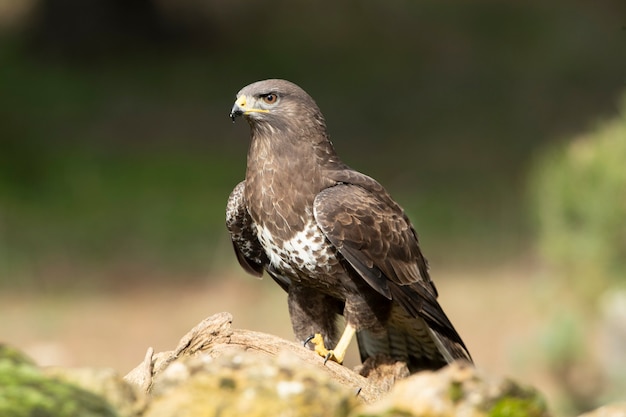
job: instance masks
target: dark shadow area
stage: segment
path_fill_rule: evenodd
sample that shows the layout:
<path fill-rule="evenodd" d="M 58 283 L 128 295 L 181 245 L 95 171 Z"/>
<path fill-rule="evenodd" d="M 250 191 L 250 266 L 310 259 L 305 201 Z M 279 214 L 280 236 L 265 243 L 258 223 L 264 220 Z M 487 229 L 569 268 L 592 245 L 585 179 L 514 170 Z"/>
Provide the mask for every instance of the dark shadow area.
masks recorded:
<path fill-rule="evenodd" d="M 229 2 L 112 1 L 44 0 L 23 3 L 22 9 L 5 12 L 0 51 L 0 268 L 3 284 L 15 285 L 62 281 L 75 270 L 97 271 L 93 276 L 107 276 L 107 269 L 126 280 L 171 273 L 194 276 L 228 262 L 213 254 L 229 244 L 223 225 L 223 206 L 231 187 L 243 177 L 248 134 L 244 124 L 232 125 L 226 116 L 235 93 L 248 82 L 269 77 L 283 77 L 299 83 L 314 96 L 325 114 L 336 146 L 349 164 L 379 179 L 410 212 L 432 263 L 490 262 L 514 258 L 527 250 L 531 230 L 525 213 L 526 175 L 530 160 L 547 144 L 567 137 L 613 114 L 626 71 L 624 5 L 618 1 L 592 5 L 584 2 L 504 4 L 497 2 L 325 2 L 313 4 Z"/>

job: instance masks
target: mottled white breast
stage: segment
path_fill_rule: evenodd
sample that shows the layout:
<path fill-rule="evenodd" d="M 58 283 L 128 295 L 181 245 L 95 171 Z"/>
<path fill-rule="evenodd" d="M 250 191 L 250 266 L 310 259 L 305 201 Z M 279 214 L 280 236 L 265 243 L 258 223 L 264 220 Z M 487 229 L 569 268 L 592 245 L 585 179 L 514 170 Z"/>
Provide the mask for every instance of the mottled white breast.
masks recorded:
<path fill-rule="evenodd" d="M 302 275 L 308 275 L 308 273 L 323 271 L 330 268 L 329 261 L 334 261 L 335 256 L 332 250 L 332 247 L 326 239 L 323 233 L 314 222 L 310 222 L 305 225 L 304 230 L 296 232 L 292 237 L 285 240 L 273 236 L 269 229 L 264 226 L 256 224 L 258 238 L 266 253 L 272 266 L 278 270 L 289 273 L 295 278 Z"/>

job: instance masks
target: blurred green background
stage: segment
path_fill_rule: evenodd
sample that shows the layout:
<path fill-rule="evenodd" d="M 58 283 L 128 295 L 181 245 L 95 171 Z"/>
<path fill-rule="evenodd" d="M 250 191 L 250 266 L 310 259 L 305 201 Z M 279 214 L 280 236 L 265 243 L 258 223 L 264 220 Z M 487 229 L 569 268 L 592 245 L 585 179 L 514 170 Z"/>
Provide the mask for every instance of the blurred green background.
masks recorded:
<path fill-rule="evenodd" d="M 566 147 L 604 122 L 620 117 L 620 97 L 626 87 L 626 3 L 618 0 L 596 1 L 366 1 L 321 2 L 184 0 L 0 0 L 0 292 L 0 337 L 36 352 L 41 343 L 69 353 L 55 356 L 47 350 L 49 361 L 75 364 L 80 344 L 67 341 L 99 322 L 111 318 L 111 309 L 129 324 L 138 310 L 177 308 L 184 316 L 185 295 L 207 293 L 229 302 L 218 305 L 244 317 L 243 323 L 252 327 L 264 321 L 248 310 L 259 310 L 258 298 L 267 297 L 268 321 L 280 321 L 280 329 L 266 328 L 289 337 L 287 312 L 279 290 L 246 278 L 238 269 L 224 225 L 224 205 L 231 188 L 244 177 L 249 132 L 246 123 L 231 124 L 227 116 L 237 91 L 247 83 L 266 78 L 286 78 L 299 84 L 314 97 L 325 114 L 334 143 L 347 164 L 378 179 L 407 210 L 418 231 L 436 281 L 447 287 L 441 299 L 479 363 L 496 371 L 518 373 L 534 366 L 528 382 L 544 387 L 565 410 L 583 410 L 611 396 L 602 374 L 592 387 L 572 395 L 581 361 L 572 351 L 570 363 L 553 365 L 566 348 L 598 339 L 600 308 L 590 307 L 584 282 L 601 282 L 590 304 L 624 279 L 619 269 L 593 266 L 606 261 L 600 255 L 586 264 L 586 271 L 603 271 L 602 277 L 572 279 L 573 258 L 562 255 L 579 220 L 552 227 L 563 216 L 558 203 L 592 201 L 621 208 L 622 182 L 601 196 L 583 194 L 604 183 L 604 173 L 589 174 L 600 181 L 586 188 L 554 178 L 566 171 Z M 582 210 L 576 219 L 611 217 L 600 229 L 616 231 L 606 252 L 625 248 L 626 233 L 621 215 Z M 552 319 L 565 292 L 573 315 Z M 142 359 L 141 352 L 132 351 L 133 359 L 107 364 L 121 368 Z M 84 322 L 71 330 L 62 323 L 84 314 Z M 212 302 L 196 300 L 206 315 L 216 312 Z M 102 302 L 102 310 L 71 310 L 87 300 L 90 308 Z M 496 312 L 504 318 L 490 329 L 488 319 Z M 133 329 L 145 329 L 152 316 L 146 316 Z M 567 186 L 579 194 L 559 197 Z M 99 338 L 94 349 L 111 349 Z M 626 156 L 612 164 L 619 173 Z M 183 323 L 189 327 L 204 316 L 196 316 Z M 135 297 L 121 313 L 124 297 Z M 589 242 L 583 229 L 578 241 Z M 615 140 L 626 142 L 625 130 Z M 149 345 L 145 335 L 136 344 Z M 173 326 L 177 336 L 186 328 Z"/>

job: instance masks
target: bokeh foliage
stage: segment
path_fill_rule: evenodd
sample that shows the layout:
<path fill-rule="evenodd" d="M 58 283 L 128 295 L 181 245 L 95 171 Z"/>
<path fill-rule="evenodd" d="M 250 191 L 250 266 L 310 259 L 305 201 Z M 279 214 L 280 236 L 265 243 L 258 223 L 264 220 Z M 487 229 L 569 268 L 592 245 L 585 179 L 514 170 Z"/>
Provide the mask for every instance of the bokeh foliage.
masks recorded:
<path fill-rule="evenodd" d="M 570 412 L 580 412 L 596 406 L 599 402 L 619 399 L 626 385 L 624 374 L 626 363 L 623 358 L 626 341 L 624 326 L 626 266 L 626 96 L 624 96 L 618 111 L 614 117 L 598 123 L 586 133 L 578 135 L 566 143 L 551 147 L 538 159 L 531 176 L 532 206 L 537 220 L 538 248 L 548 268 L 539 286 L 543 293 L 541 304 L 546 318 L 540 339 L 541 354 L 545 357 L 545 366 L 557 382 Z"/>
<path fill-rule="evenodd" d="M 564 134 L 582 129 L 590 118 L 609 112 L 626 70 L 621 2 L 590 3 L 582 1 L 503 3 L 489 1 L 301 2 L 198 1 L 32 0 L 36 7 L 31 18 L 9 30 L 0 26 L 0 284 L 40 283 L 78 275 L 71 285 L 87 284 L 100 273 L 110 282 L 172 274 L 202 276 L 216 263 L 233 261 L 223 223 L 224 202 L 233 186 L 243 177 L 248 134 L 244 122 L 233 126 L 226 117 L 237 90 L 249 82 L 268 77 L 283 77 L 299 83 L 313 95 L 325 113 L 335 146 L 348 164 L 379 179 L 408 211 L 418 230 L 427 256 L 435 267 L 456 262 L 499 262 L 524 252 L 530 240 L 525 214 L 524 187 L 529 161 L 538 148 Z"/>
<path fill-rule="evenodd" d="M 539 243 L 541 252 L 564 282 L 564 287 L 568 287 L 583 301 L 593 304 L 602 293 L 611 287 L 626 285 L 626 97 L 623 98 L 619 113 L 615 118 L 600 123 L 587 133 L 578 136 L 564 146 L 559 146 L 546 153 L 538 163 L 533 178 L 534 205 L 538 221 Z"/>

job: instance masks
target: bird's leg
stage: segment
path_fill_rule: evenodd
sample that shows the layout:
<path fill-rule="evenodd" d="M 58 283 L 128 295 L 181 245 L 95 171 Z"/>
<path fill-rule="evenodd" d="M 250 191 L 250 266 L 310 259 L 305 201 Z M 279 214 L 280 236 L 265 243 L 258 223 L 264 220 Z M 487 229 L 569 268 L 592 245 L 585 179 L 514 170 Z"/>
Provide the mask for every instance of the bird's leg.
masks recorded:
<path fill-rule="evenodd" d="M 315 352 L 325 358 L 325 362 L 332 360 L 340 364 L 343 362 L 348 347 L 356 331 L 354 327 L 347 323 L 343 333 L 334 349 L 328 350 L 325 346 L 323 338 L 321 334 L 316 334 L 305 341 L 305 345 L 309 342 L 313 343 Z"/>

